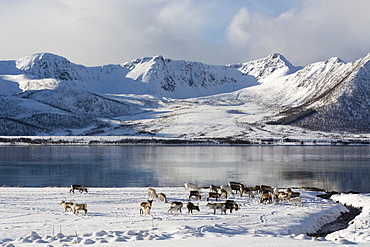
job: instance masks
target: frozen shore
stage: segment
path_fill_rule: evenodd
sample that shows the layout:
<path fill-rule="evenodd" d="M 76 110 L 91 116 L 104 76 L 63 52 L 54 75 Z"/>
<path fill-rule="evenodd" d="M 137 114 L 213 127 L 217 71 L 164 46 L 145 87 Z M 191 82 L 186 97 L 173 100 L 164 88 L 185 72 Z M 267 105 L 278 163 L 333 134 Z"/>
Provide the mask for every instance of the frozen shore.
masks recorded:
<path fill-rule="evenodd" d="M 115 246 L 119 245 L 136 246 L 144 246 L 150 241 L 151 246 L 171 246 L 175 244 L 181 246 L 199 245 L 208 246 L 224 246 L 229 243 L 240 247 L 244 243 L 248 243 L 258 246 L 303 246 L 332 245 L 339 243 L 356 243 L 360 246 L 364 246 L 370 242 L 368 222 L 370 201 L 368 195 L 337 195 L 334 200 L 344 203 L 350 201 L 357 207 L 362 207 L 363 211 L 347 229 L 333 233 L 324 238 L 309 238 L 306 233 L 314 233 L 324 224 L 333 221 L 342 213 L 347 211 L 346 207 L 332 201 L 316 197 L 318 192 L 300 191 L 302 195 L 302 205 L 283 202 L 272 204 L 263 204 L 259 202 L 259 195 L 251 199 L 247 197 L 239 198 L 239 195 L 232 195 L 231 199 L 238 203 L 240 207 L 238 211 L 221 215 L 218 210 L 215 215 L 206 205 L 205 196 L 200 201 L 192 200 L 192 202 L 199 205 L 200 211 L 196 211 L 192 214 L 188 214 L 185 207 L 177 216 L 168 213 L 169 204 L 154 200 L 150 217 L 139 215 L 139 204 L 147 200 L 147 188 L 90 188 L 89 193 L 69 193 L 69 188 L 58 188 L 54 187 L 40 188 L 23 188 L 5 187 L 0 189 L 1 193 L 0 246 L 75 246 L 75 244 L 97 246 Z M 161 186 L 157 191 L 166 194 L 169 201 L 178 201 L 183 202 L 185 206 L 188 201 L 183 187 L 170 188 Z M 65 212 L 60 204 L 61 200 L 72 200 L 76 203 L 87 203 L 88 214 L 79 213 L 75 215 L 71 212 Z M 204 195 L 209 191 L 204 189 Z M 356 232 L 352 227 L 356 225 Z"/>

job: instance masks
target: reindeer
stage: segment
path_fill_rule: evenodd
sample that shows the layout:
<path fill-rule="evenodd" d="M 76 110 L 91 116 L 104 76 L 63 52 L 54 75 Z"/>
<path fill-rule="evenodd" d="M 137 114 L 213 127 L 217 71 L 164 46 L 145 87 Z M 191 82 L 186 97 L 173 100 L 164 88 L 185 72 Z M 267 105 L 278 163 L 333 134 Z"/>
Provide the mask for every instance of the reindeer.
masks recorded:
<path fill-rule="evenodd" d="M 292 188 L 288 188 L 287 190 L 287 194 L 288 193 L 290 198 L 297 197 L 299 197 L 301 193 L 299 192 L 295 192 L 290 189 Z"/>
<path fill-rule="evenodd" d="M 148 197 L 151 198 L 158 198 L 158 196 L 155 189 L 154 189 L 150 187 L 148 189 Z"/>
<path fill-rule="evenodd" d="M 224 196 L 225 200 L 226 199 L 228 198 L 228 194 L 226 190 L 222 189 L 220 191 L 220 197 L 223 196 Z"/>
<path fill-rule="evenodd" d="M 272 195 L 274 193 L 274 189 L 270 186 L 266 185 L 260 185 L 260 190 L 263 194 L 264 191 L 267 191 L 271 193 Z"/>
<path fill-rule="evenodd" d="M 238 182 L 230 182 L 229 181 L 228 186 L 230 186 L 230 187 L 233 192 L 234 190 L 236 194 L 239 190 L 240 192 L 240 188 L 243 187 L 244 187 L 244 185 Z"/>
<path fill-rule="evenodd" d="M 75 214 L 79 211 L 84 211 L 86 216 L 87 214 L 87 204 L 73 204 L 72 209 L 74 214 Z"/>
<path fill-rule="evenodd" d="M 70 189 L 69 193 L 73 192 L 74 194 L 74 190 L 79 190 L 81 194 L 82 193 L 84 192 L 88 193 L 88 192 L 87 188 L 81 185 L 71 185 L 71 189 Z"/>
<path fill-rule="evenodd" d="M 261 186 L 259 185 L 257 185 L 253 187 L 253 191 L 256 191 L 257 193 L 261 193 Z"/>
<path fill-rule="evenodd" d="M 195 184 L 191 183 L 186 183 L 184 184 L 185 190 L 186 191 L 196 190 L 199 191 L 202 187 L 203 186 L 199 186 Z"/>
<path fill-rule="evenodd" d="M 189 196 L 188 200 L 190 201 L 190 200 L 192 196 L 196 197 L 197 200 L 201 200 L 201 196 L 199 192 L 200 191 L 193 190 L 189 192 Z"/>
<path fill-rule="evenodd" d="M 217 199 L 221 197 L 221 194 L 220 194 L 213 192 L 209 192 L 208 195 L 207 200 L 208 202 L 210 198 L 215 198 L 217 202 Z"/>
<path fill-rule="evenodd" d="M 72 201 L 68 202 L 64 201 L 66 200 L 62 200 L 60 204 L 63 205 L 63 206 L 65 210 L 64 212 L 67 212 L 68 208 L 71 212 L 73 209 L 72 210 L 73 203 Z"/>
<path fill-rule="evenodd" d="M 243 194 L 247 194 L 251 200 L 252 197 L 253 199 L 254 197 L 253 191 L 255 189 L 252 187 L 240 187 L 240 198 L 242 198 Z"/>
<path fill-rule="evenodd" d="M 236 204 L 234 200 L 226 200 L 225 203 L 225 210 L 230 209 L 230 213 L 232 213 L 232 210 L 238 211 L 239 209 L 239 207 L 237 203 Z M 226 215 L 226 212 L 225 213 Z"/>
<path fill-rule="evenodd" d="M 231 187 L 227 185 L 222 185 L 221 184 L 220 189 L 224 189 L 225 190 L 230 194 L 234 194 Z"/>
<path fill-rule="evenodd" d="M 177 216 L 178 212 L 179 210 L 181 214 L 182 213 L 181 208 L 183 207 L 183 203 L 182 202 L 178 202 L 174 201 L 176 202 L 171 202 L 170 207 L 168 210 L 169 213 L 172 214 L 173 214 L 174 211 Z"/>
<path fill-rule="evenodd" d="M 260 199 L 260 203 L 266 203 L 264 202 L 271 203 L 272 203 L 272 198 L 271 194 L 267 191 L 263 191 L 263 192 Z"/>
<path fill-rule="evenodd" d="M 286 200 L 286 201 L 290 199 L 288 198 L 290 198 L 288 193 L 284 192 L 283 192 L 279 191 L 281 192 L 276 192 L 275 195 L 275 202 L 277 203 L 282 200 Z"/>
<path fill-rule="evenodd" d="M 214 210 L 214 214 L 216 214 L 216 210 L 219 209 L 221 211 L 221 215 L 223 213 L 227 214 L 226 213 L 225 203 L 207 203 L 206 207 L 210 207 L 209 208 Z"/>
<path fill-rule="evenodd" d="M 159 192 L 158 197 L 162 202 L 167 203 L 167 199 L 165 194 L 164 193 L 160 193 Z"/>
<path fill-rule="evenodd" d="M 153 200 L 149 200 L 146 202 L 142 202 L 140 205 L 140 215 L 146 214 L 144 215 L 150 215 L 150 211 L 152 207 L 152 204 Z"/>
<path fill-rule="evenodd" d="M 199 206 L 195 205 L 191 202 L 188 202 L 186 206 L 188 210 L 188 215 L 189 213 L 193 214 L 193 210 L 195 210 L 200 211 Z"/>
<path fill-rule="evenodd" d="M 216 192 L 217 194 L 218 190 L 218 187 L 216 186 L 211 184 L 210 187 L 210 192 Z"/>

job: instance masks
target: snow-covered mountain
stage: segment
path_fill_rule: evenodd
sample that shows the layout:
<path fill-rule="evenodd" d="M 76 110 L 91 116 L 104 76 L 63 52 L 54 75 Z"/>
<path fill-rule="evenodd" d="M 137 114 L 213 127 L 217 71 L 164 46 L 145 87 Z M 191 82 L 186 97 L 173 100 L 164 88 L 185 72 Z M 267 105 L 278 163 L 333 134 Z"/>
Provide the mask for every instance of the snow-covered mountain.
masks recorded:
<path fill-rule="evenodd" d="M 240 64 L 230 65 L 230 67 L 238 68 L 242 73 L 254 76 L 258 80 L 278 78 L 296 72 L 303 67 L 293 66 L 283 55 L 276 53 L 274 53 L 265 58 Z"/>
<path fill-rule="evenodd" d="M 370 53 L 367 56 L 352 63 L 346 63 L 337 58 L 332 58 L 325 62 L 321 62 L 309 65 L 289 76 L 283 77 L 265 84 L 266 90 L 274 93 L 271 97 L 272 101 L 279 102 L 283 108 L 277 117 L 279 118 L 276 123 L 291 123 L 298 126 L 315 130 L 332 131 L 337 130 L 359 132 L 368 132 L 370 124 L 370 103 L 369 99 L 370 91 Z"/>
<path fill-rule="evenodd" d="M 208 65 L 197 62 L 175 61 L 158 56 L 139 59 L 119 65 L 109 65 L 98 67 L 86 67 L 74 64 L 62 57 L 47 53 L 42 54 L 36 54 L 22 58 L 16 61 L 5 61 L 0 64 L 0 75 L 12 75 L 20 85 L 20 89 L 24 91 L 32 90 L 53 89 L 61 86 L 61 84 L 66 84 L 70 87 L 74 87 L 87 90 L 96 93 L 149 94 L 161 97 L 182 98 L 194 97 L 217 94 L 240 89 L 254 85 L 258 85 L 258 82 L 254 76 L 250 76 L 237 69 L 226 66 L 220 66 Z M 20 80 L 16 79 L 21 76 Z"/>
<path fill-rule="evenodd" d="M 48 53 L 40 53 L 16 60 L 0 61 L 0 135 L 145 135 L 171 137 L 210 137 L 247 138 L 277 136 L 283 137 L 316 131 L 336 133 L 345 131 L 368 133 L 370 122 L 369 102 L 370 88 L 370 55 L 351 63 L 346 63 L 338 58 L 332 58 L 324 62 L 319 62 L 302 67 L 293 66 L 284 56 L 276 53 L 260 59 L 243 63 L 227 65 L 209 65 L 197 62 L 177 61 L 158 56 L 139 59 L 118 65 L 106 65 L 98 67 L 87 67 L 75 64 L 63 57 Z"/>

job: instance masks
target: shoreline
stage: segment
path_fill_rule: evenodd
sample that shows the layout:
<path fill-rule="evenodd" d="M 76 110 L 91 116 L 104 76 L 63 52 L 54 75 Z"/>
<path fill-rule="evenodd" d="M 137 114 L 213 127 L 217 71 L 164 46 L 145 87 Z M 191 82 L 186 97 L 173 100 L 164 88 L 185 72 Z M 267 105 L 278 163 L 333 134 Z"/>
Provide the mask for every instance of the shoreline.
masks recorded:
<path fill-rule="evenodd" d="M 152 137 L 122 136 L 0 136 L 0 146 L 45 145 L 56 145 L 88 146 L 103 145 L 109 146 L 128 145 L 188 145 L 211 146 L 295 146 L 370 146 L 370 140 L 364 139 L 304 139 L 282 138 L 257 138 L 253 139 L 231 138 L 174 138 Z"/>

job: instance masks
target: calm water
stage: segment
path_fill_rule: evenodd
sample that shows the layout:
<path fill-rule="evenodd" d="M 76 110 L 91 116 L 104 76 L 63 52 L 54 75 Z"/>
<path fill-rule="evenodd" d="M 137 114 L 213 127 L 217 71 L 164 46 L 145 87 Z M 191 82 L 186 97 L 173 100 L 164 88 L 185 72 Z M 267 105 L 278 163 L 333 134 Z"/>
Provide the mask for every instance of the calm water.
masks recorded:
<path fill-rule="evenodd" d="M 67 147 L 63 146 L 5 146 L 0 148 L 0 183 L 9 186 L 41 187 L 48 186 L 70 186 L 70 184 L 82 184 L 92 187 L 145 187 L 182 186 L 186 182 L 191 182 L 203 185 L 213 184 L 218 185 L 225 184 L 229 181 L 238 181 L 248 185 L 267 184 L 280 187 L 297 186 L 307 186 L 323 188 L 328 190 L 370 192 L 370 147 L 364 146 L 229 146 L 71 146 Z"/>

